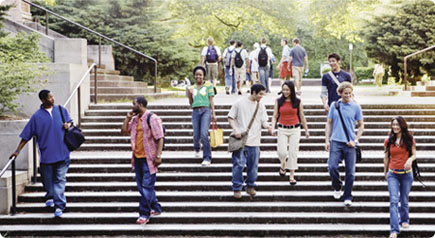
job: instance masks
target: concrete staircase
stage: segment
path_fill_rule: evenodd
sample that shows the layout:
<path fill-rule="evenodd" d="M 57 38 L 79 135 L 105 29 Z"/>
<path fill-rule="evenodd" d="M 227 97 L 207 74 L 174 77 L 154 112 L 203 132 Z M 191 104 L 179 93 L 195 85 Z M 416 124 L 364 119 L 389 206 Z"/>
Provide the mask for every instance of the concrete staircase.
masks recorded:
<path fill-rule="evenodd" d="M 257 196 L 253 199 L 243 193 L 242 201 L 234 201 L 231 189 L 231 155 L 227 153 L 225 144 L 213 151 L 213 164 L 209 167 L 200 167 L 201 159 L 194 158 L 192 146 L 191 110 L 186 106 L 151 105 L 149 109 L 161 116 L 166 127 L 167 149 L 164 153 L 156 185 L 157 195 L 163 207 L 163 213 L 151 219 L 150 223 L 144 226 L 134 224 L 136 219 L 139 196 L 130 166 L 129 138 L 120 136 L 120 127 L 125 115 L 130 109 L 130 104 L 91 105 L 82 122 L 82 128 L 88 139 L 80 152 L 72 153 L 72 162 L 67 177 L 67 208 L 62 219 L 53 219 L 53 210 L 44 207 L 42 184 L 28 185 L 24 194 L 19 196 L 18 214 L 14 216 L 0 216 L 0 233 L 9 237 L 26 236 L 174 236 L 221 236 L 225 237 L 238 236 L 254 237 L 267 236 L 294 237 L 387 237 L 389 233 L 389 205 L 387 185 L 383 178 L 383 141 L 387 135 L 389 122 L 394 115 L 403 115 L 408 121 L 415 135 L 418 147 L 418 159 L 426 185 L 424 189 L 419 182 L 414 182 L 410 197 L 411 228 L 402 231 L 401 237 L 432 237 L 435 232 L 435 166 L 433 162 L 435 158 L 435 106 L 411 105 L 363 105 L 366 129 L 361 144 L 363 151 L 363 161 L 357 164 L 353 207 L 347 208 L 333 199 L 327 167 L 327 154 L 323 150 L 325 114 L 319 105 L 305 105 L 311 136 L 309 140 L 301 139 L 300 168 L 296 174 L 297 186 L 289 186 L 288 177 L 278 176 L 279 164 L 276 152 L 276 138 L 265 136 L 262 140 L 262 155 L 260 160 Z M 218 105 L 217 110 L 219 128 L 223 128 L 226 138 L 230 132 L 226 118 L 230 105 Z M 268 105 L 268 113 L 272 115 L 272 107 Z"/>
<path fill-rule="evenodd" d="M 435 97 L 435 82 L 433 79 L 432 81 L 422 82 L 421 81 L 417 82 L 417 86 L 412 86 L 411 89 L 411 96 L 416 97 Z"/>

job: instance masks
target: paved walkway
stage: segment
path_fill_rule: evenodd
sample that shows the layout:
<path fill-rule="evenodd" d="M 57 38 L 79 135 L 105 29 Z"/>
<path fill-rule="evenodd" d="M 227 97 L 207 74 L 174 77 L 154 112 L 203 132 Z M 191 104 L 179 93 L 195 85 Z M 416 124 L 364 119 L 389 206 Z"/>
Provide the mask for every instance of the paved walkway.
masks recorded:
<path fill-rule="evenodd" d="M 398 91 L 398 87 L 394 86 L 383 86 L 381 89 L 374 86 L 363 85 L 361 86 L 355 86 L 354 92 L 357 99 L 360 104 L 435 104 L 435 97 L 411 97 L 409 92 L 403 92 L 399 90 L 399 96 L 389 96 L 389 91 L 394 90 Z M 302 99 L 305 104 L 321 104 L 320 93 L 320 86 L 302 86 Z M 223 87 L 218 87 L 218 93 L 215 98 L 215 104 L 222 105 L 233 104 L 237 99 L 241 97 L 240 95 L 226 95 Z M 179 92 L 180 98 L 171 98 L 155 100 L 151 104 L 171 104 L 188 105 L 188 99 L 181 97 L 186 94 L 183 92 Z M 273 86 L 271 89 L 271 93 L 266 95 L 266 97 L 262 100 L 268 105 L 273 104 L 276 98 L 280 96 L 277 95 L 281 88 L 277 86 Z M 246 96 L 246 86 L 244 86 L 243 92 Z"/>

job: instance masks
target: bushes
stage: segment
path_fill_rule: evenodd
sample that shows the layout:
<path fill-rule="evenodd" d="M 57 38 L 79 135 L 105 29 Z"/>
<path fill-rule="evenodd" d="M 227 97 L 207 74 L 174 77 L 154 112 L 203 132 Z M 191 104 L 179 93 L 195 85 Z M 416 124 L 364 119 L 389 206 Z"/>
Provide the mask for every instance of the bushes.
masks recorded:
<path fill-rule="evenodd" d="M 372 79 L 373 77 L 373 67 L 356 67 L 354 70 L 356 75 L 359 80 L 368 79 Z"/>

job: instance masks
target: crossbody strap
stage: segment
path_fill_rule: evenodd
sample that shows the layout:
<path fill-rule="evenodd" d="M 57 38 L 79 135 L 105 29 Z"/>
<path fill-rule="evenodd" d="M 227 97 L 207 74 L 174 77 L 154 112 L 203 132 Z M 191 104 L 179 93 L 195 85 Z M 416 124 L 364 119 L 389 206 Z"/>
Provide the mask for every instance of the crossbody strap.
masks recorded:
<path fill-rule="evenodd" d="M 342 85 L 341 84 L 332 72 L 333 71 L 329 71 L 329 74 L 330 76 L 337 85 L 338 86 Z"/>
<path fill-rule="evenodd" d="M 61 113 L 62 122 L 65 123 L 65 121 L 62 108 L 59 104 L 58 108 L 59 106 L 60 115 Z"/>
<path fill-rule="evenodd" d="M 250 122 L 247 130 L 246 134 L 249 134 L 249 131 L 253 123 L 259 108 L 259 104 L 257 101 L 256 109 Z"/>
<path fill-rule="evenodd" d="M 334 103 L 338 104 L 336 106 L 336 108 L 338 111 L 342 125 L 343 129 L 344 130 L 348 141 L 350 142 L 350 138 L 344 122 L 340 108 L 339 102 L 341 101 L 337 101 Z"/>

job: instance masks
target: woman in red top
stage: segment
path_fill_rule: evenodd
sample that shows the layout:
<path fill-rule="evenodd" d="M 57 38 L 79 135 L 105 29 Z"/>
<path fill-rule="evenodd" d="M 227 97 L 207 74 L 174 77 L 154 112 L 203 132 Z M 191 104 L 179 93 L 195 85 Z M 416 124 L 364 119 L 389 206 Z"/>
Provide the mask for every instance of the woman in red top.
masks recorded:
<path fill-rule="evenodd" d="M 384 173 L 387 180 L 390 200 L 390 238 L 396 238 L 400 232 L 399 223 L 402 228 L 409 228 L 409 209 L 408 205 L 409 195 L 413 180 L 412 163 L 416 158 L 416 146 L 413 137 L 409 131 L 407 124 L 404 118 L 399 116 L 392 119 L 390 127 L 391 129 L 389 136 L 384 143 L 385 148 L 384 167 Z M 398 205 L 400 200 L 400 208 Z"/>
<path fill-rule="evenodd" d="M 274 112 L 272 120 L 272 125 L 274 129 L 278 126 L 278 132 L 274 131 L 274 136 L 278 135 L 278 141 L 277 150 L 281 165 L 279 174 L 284 177 L 286 173 L 286 169 L 290 171 L 289 181 L 291 185 L 296 185 L 296 181 L 293 174 L 297 168 L 298 170 L 297 157 L 301 132 L 300 133 L 301 122 L 305 131 L 305 135 L 308 140 L 309 134 L 307 124 L 303 110 L 303 105 L 300 99 L 296 97 L 294 82 L 289 81 L 285 81 L 282 87 L 282 96 L 276 100 L 274 107 Z"/>

